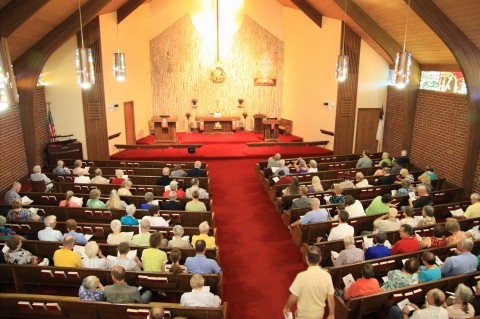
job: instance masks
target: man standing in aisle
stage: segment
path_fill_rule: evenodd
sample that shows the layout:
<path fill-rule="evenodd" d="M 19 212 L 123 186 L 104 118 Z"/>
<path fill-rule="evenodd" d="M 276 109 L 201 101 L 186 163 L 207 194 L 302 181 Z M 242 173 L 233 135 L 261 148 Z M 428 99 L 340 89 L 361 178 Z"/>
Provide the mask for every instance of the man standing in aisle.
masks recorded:
<path fill-rule="evenodd" d="M 289 313 L 292 306 L 297 303 L 296 319 L 323 319 L 326 302 L 328 303 L 328 307 L 329 313 L 327 319 L 333 319 L 335 311 L 334 290 L 331 275 L 318 266 L 321 260 L 321 253 L 320 248 L 311 245 L 308 249 L 306 259 L 308 266 L 307 270 L 298 274 L 289 289 L 291 293 L 283 310 L 285 316 Z"/>

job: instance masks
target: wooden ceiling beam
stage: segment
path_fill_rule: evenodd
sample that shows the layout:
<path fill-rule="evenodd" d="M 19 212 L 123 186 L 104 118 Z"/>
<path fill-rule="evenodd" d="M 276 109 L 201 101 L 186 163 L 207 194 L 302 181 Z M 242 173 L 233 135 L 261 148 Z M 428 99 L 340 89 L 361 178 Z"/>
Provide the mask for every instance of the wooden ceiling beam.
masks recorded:
<path fill-rule="evenodd" d="M 74 36 L 80 29 L 79 12 L 76 11 L 67 18 L 30 48 L 21 56 L 13 62 L 18 92 L 20 100 L 20 113 L 28 167 L 32 168 L 37 162 L 35 151 L 35 137 L 34 126 L 32 122 L 34 118 L 33 111 L 35 90 L 38 77 L 50 55 L 64 43 Z M 96 17 L 99 13 L 111 0 L 90 0 L 81 7 L 83 23 L 84 25 Z"/>
<path fill-rule="evenodd" d="M 140 6 L 145 3 L 148 3 L 152 1 L 150 0 L 142 0 L 144 1 L 138 0 L 129 0 L 117 10 L 117 25 L 121 22 Z"/>
<path fill-rule="evenodd" d="M 48 0 L 37 0 L 33 1 L 25 0 L 17 0 L 15 1 L 10 1 L 5 7 L 0 10 L 0 36 L 6 38 L 8 37 L 19 27 L 27 20 L 45 5 L 50 1 Z"/>
<path fill-rule="evenodd" d="M 463 72 L 467 85 L 470 102 L 469 113 L 469 131 L 467 145 L 466 155 L 464 159 L 463 183 L 464 191 L 464 196 L 470 195 L 473 187 L 474 179 L 474 174 L 479 156 L 480 144 L 480 76 L 478 75 L 480 68 L 480 50 L 442 10 L 431 0 L 411 0 L 410 5 L 412 9 L 447 46 L 453 54 Z"/>
<path fill-rule="evenodd" d="M 316 24 L 321 28 L 322 28 L 322 22 L 323 16 L 309 3 L 305 0 L 292 0 L 293 3 L 304 13 Z"/>

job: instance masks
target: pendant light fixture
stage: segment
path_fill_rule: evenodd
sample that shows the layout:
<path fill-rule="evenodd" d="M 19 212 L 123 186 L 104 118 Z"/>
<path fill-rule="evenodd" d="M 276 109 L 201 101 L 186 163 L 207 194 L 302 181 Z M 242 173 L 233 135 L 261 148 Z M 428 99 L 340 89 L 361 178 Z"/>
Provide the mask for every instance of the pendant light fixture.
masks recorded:
<path fill-rule="evenodd" d="M 7 42 L 6 38 L 1 38 L 0 47 L 0 112 L 6 109 L 10 106 L 18 104 L 19 100 L 16 85 L 15 79 Z"/>
<path fill-rule="evenodd" d="M 412 54 L 406 51 L 406 43 L 407 35 L 408 19 L 410 8 L 410 0 L 409 0 L 408 5 L 407 13 L 406 15 L 405 30 L 403 47 L 403 51 L 397 53 L 394 72 L 394 82 L 395 86 L 399 89 L 403 89 L 408 85 L 410 76 L 412 59 Z"/>
<path fill-rule="evenodd" d="M 220 56 L 220 17 L 219 4 L 219 0 L 215 0 L 216 8 L 216 43 L 216 52 L 215 65 L 210 75 L 210 80 L 215 83 L 220 83 L 224 82 L 226 78 L 226 74 L 224 70 L 221 65 Z"/>
<path fill-rule="evenodd" d="M 94 70 L 92 48 L 85 48 L 84 45 L 83 29 L 82 20 L 80 0 L 79 1 L 79 15 L 80 23 L 81 39 L 82 47 L 76 49 L 76 64 L 77 78 L 77 82 L 82 88 L 87 89 L 91 87 L 91 85 L 95 84 L 95 79 Z"/>
<path fill-rule="evenodd" d="M 116 14 L 117 18 L 116 25 L 116 30 L 117 48 L 117 52 L 113 54 L 113 75 L 118 81 L 122 81 L 125 80 L 126 76 L 125 54 L 120 52 L 119 44 L 118 19 L 118 5 L 117 1 L 115 1 L 116 5 Z"/>
<path fill-rule="evenodd" d="M 345 33 L 346 27 L 347 5 L 348 0 L 345 0 L 345 17 L 343 22 L 343 26 L 342 45 L 341 51 L 337 58 L 336 68 L 336 72 L 335 76 L 339 82 L 342 82 L 346 80 L 348 73 L 348 55 L 345 54 L 345 39 L 346 35 Z"/>

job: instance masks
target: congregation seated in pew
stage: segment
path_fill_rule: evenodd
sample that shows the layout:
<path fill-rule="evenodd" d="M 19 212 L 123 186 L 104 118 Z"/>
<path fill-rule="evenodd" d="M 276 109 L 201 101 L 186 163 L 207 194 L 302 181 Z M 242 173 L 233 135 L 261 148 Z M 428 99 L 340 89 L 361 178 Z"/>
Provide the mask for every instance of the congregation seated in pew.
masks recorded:
<path fill-rule="evenodd" d="M 176 197 L 179 198 L 183 198 L 187 195 L 186 194 L 183 190 L 178 187 L 178 182 L 174 180 L 170 182 L 169 187 L 171 189 L 166 189 L 164 193 L 163 192 L 163 197 L 168 197 L 170 193 L 170 192 L 175 191 L 176 193 Z"/>
<path fill-rule="evenodd" d="M 66 167 L 65 168 L 64 161 L 62 160 L 58 160 L 57 162 L 57 166 L 51 171 L 55 174 L 60 174 L 64 175 L 72 173 L 69 171 L 71 170 Z"/>
<path fill-rule="evenodd" d="M 417 251 L 419 248 L 419 244 L 418 240 L 415 236 L 414 231 L 412 226 L 408 224 L 403 224 L 405 225 L 401 225 L 399 230 L 400 238 L 393 246 L 391 250 L 391 254 L 393 255 L 411 252 Z"/>
<path fill-rule="evenodd" d="M 78 253 L 72 251 L 74 246 L 74 239 L 72 236 L 68 236 L 63 239 L 63 246 L 56 251 L 53 256 L 54 266 L 59 267 L 72 267 L 79 268 L 82 266 L 81 257 Z"/>
<path fill-rule="evenodd" d="M 148 220 L 150 224 L 151 227 L 168 227 L 169 225 L 167 221 L 162 217 L 161 216 L 160 207 L 156 205 L 150 205 L 150 207 L 148 207 L 148 215 L 142 217 L 142 220 Z"/>
<path fill-rule="evenodd" d="M 183 237 L 184 233 L 184 228 L 180 225 L 175 225 L 173 228 L 173 233 L 174 235 L 172 239 L 168 241 L 168 247 L 185 248 L 192 248 L 192 246 L 189 242 L 189 241 L 184 239 Z"/>
<path fill-rule="evenodd" d="M 151 225 L 149 220 L 147 219 L 142 219 L 140 223 L 140 231 L 138 234 L 134 235 L 131 241 L 132 245 L 141 246 L 149 246 L 151 233 L 150 234 L 150 229 Z"/>
<path fill-rule="evenodd" d="M 396 208 L 398 204 L 399 203 L 393 204 L 394 198 L 389 194 L 385 194 L 380 196 L 375 197 L 365 211 L 366 215 L 371 215 L 384 213 L 388 212 L 389 208 L 392 207 Z"/>
<path fill-rule="evenodd" d="M 344 299 L 347 300 L 353 298 L 362 296 L 375 294 L 380 291 L 380 287 L 379 283 L 377 279 L 373 277 L 374 273 L 374 268 L 372 264 L 366 263 L 363 267 L 361 272 L 362 277 L 358 279 L 345 289 L 344 294 Z"/>
<path fill-rule="evenodd" d="M 65 200 L 60 201 L 59 206 L 62 207 L 81 207 L 83 203 L 83 199 L 77 198 L 82 201 L 79 203 L 75 198 L 73 191 L 70 191 L 70 190 L 66 192 L 65 196 Z"/>
<path fill-rule="evenodd" d="M 98 167 L 95 171 L 95 177 L 93 177 L 90 181 L 91 184 L 109 184 L 110 182 L 110 180 L 103 177 L 102 175 L 103 173 L 101 169 L 99 168 Z"/>
<path fill-rule="evenodd" d="M 82 260 L 82 268 L 97 269 L 105 269 L 109 268 L 108 266 L 108 262 L 106 258 L 101 251 L 98 245 L 95 241 L 90 241 L 85 245 L 84 250 L 85 256 Z"/>
<path fill-rule="evenodd" d="M 192 246 L 196 247 L 195 246 L 197 241 L 201 240 L 205 241 L 206 245 L 206 248 L 215 248 L 216 246 L 215 237 L 213 236 L 209 236 L 208 234 L 210 230 L 210 226 L 209 226 L 208 222 L 204 221 L 199 226 L 199 235 L 196 235 L 192 236 Z"/>
<path fill-rule="evenodd" d="M 84 176 L 86 175 L 86 171 L 83 169 L 81 169 L 78 173 L 78 175 L 79 176 L 75 177 L 74 182 L 76 184 L 90 184 L 91 181 L 89 176 Z"/>
<path fill-rule="evenodd" d="M 10 236 L 6 241 L 6 246 L 8 249 L 4 254 L 4 258 L 6 263 L 13 264 L 30 264 L 44 266 L 48 266 L 49 260 L 45 258 L 42 262 L 39 263 L 39 258 L 33 255 L 28 251 L 22 248 L 22 236 Z"/>
<path fill-rule="evenodd" d="M 199 274 L 194 274 L 189 281 L 193 291 L 182 294 L 180 301 L 181 306 L 200 307 L 219 307 L 221 303 L 220 297 L 215 295 L 210 292 L 203 289 L 204 285 L 204 280 L 203 276 Z"/>
<path fill-rule="evenodd" d="M 199 178 L 192 178 L 191 183 L 191 187 L 186 189 L 186 193 L 185 198 L 191 198 L 193 197 L 192 193 L 196 190 L 199 194 L 199 198 L 203 198 L 208 199 L 209 197 L 209 193 L 204 189 L 200 187 L 200 183 L 198 179 Z"/>
<path fill-rule="evenodd" d="M 422 258 L 423 266 L 420 266 L 419 271 L 420 269 L 419 275 L 418 273 L 419 282 L 428 282 L 433 280 L 437 280 L 442 278 L 442 274 L 440 269 L 438 265 L 436 265 L 436 260 L 435 255 L 431 252 L 427 252 L 429 251 L 423 253 Z"/>
<path fill-rule="evenodd" d="M 125 181 L 125 177 L 124 179 L 125 174 L 123 170 L 121 169 L 116 169 L 115 172 L 115 178 L 114 178 L 109 182 L 112 184 L 116 185 L 120 185 Z"/>
<path fill-rule="evenodd" d="M 13 199 L 11 204 L 13 208 L 9 210 L 7 214 L 7 219 L 10 221 L 26 221 L 30 220 L 33 221 L 37 221 L 41 220 L 41 217 L 31 210 L 22 208 L 22 201 L 20 198 L 17 198 Z"/>
<path fill-rule="evenodd" d="M 64 239 L 64 237 L 60 231 L 55 229 L 57 223 L 55 215 L 50 215 L 44 218 L 45 229 L 39 231 L 38 234 L 38 239 L 42 241 L 53 241 L 62 242 Z"/>
<path fill-rule="evenodd" d="M 106 204 L 105 208 L 110 209 L 126 209 L 128 205 L 125 201 L 121 200 L 119 195 L 118 194 L 117 190 L 113 189 L 112 189 L 109 196 L 109 200 L 106 203 Z"/>
<path fill-rule="evenodd" d="M 127 215 L 122 216 L 120 220 L 121 224 L 123 225 L 127 225 L 131 226 L 131 225 L 135 226 L 140 224 L 139 223 L 138 220 L 133 217 L 136 211 L 135 205 L 131 204 L 125 208 L 126 210 Z"/>
<path fill-rule="evenodd" d="M 171 191 L 168 196 L 168 200 L 167 200 L 161 204 L 161 209 L 164 210 L 168 210 L 183 211 L 184 209 L 183 205 L 177 200 L 177 192 L 175 191 Z"/>
<path fill-rule="evenodd" d="M 185 262 L 185 265 L 190 273 L 201 274 L 216 274 L 224 272 L 220 266 L 219 266 L 215 260 L 207 258 L 205 255 L 207 247 L 205 240 L 201 239 L 196 241 L 194 245 L 196 253 L 195 257 L 188 257 Z"/>
<path fill-rule="evenodd" d="M 170 176 L 170 168 L 166 167 L 164 167 L 162 171 L 162 173 L 163 175 L 156 180 L 155 184 L 161 186 L 165 186 L 169 185 L 172 180 L 172 179 Z"/>
<path fill-rule="evenodd" d="M 37 165 L 33 167 L 33 172 L 30 176 L 30 180 L 34 182 L 36 182 L 43 181 L 45 184 L 45 190 L 46 192 L 50 192 L 53 187 L 53 183 L 50 178 L 49 179 L 46 175 L 42 173 L 41 168 L 39 165 Z"/>
<path fill-rule="evenodd" d="M 205 177 L 207 176 L 206 171 L 202 170 L 201 171 L 202 163 L 199 161 L 195 161 L 194 164 L 194 168 L 191 169 L 187 171 L 187 176 L 190 177 Z"/>
<path fill-rule="evenodd" d="M 119 190 L 117 191 L 119 196 L 132 196 L 132 194 L 130 190 L 133 185 L 132 181 L 126 180 L 121 184 L 121 188 L 117 189 Z"/>
<path fill-rule="evenodd" d="M 128 233 L 122 232 L 121 231 L 122 224 L 119 219 L 115 219 L 110 222 L 110 227 L 112 231 L 113 232 L 109 234 L 107 238 L 107 243 L 111 245 L 117 245 L 121 243 L 122 242 L 130 242 L 130 241 L 133 236 L 129 235 Z"/>
<path fill-rule="evenodd" d="M 101 193 L 99 189 L 92 189 L 89 194 L 89 199 L 86 204 L 86 207 L 93 208 L 106 208 L 106 204 L 102 201 L 100 199 Z"/>
<path fill-rule="evenodd" d="M 72 236 L 74 238 L 75 244 L 87 244 L 88 240 L 83 233 L 79 233 L 76 231 L 77 227 L 77 222 L 73 219 L 68 219 L 65 224 L 68 231 L 68 232 L 63 235 L 63 239 L 64 238 L 68 236 Z M 55 216 L 53 215 L 48 215 L 51 216 Z"/>
<path fill-rule="evenodd" d="M 363 250 L 356 247 L 355 242 L 353 236 L 349 235 L 343 238 L 344 247 L 345 249 L 340 252 L 337 257 L 332 254 L 331 259 L 334 266 L 340 266 L 360 262 L 365 260 L 364 254 Z"/>
<path fill-rule="evenodd" d="M 374 241 L 375 241 L 375 245 L 369 247 L 368 248 L 364 240 L 362 245 L 364 252 L 364 256 L 366 261 L 367 260 L 376 259 L 385 257 L 390 256 L 391 253 L 390 248 L 385 245 L 387 240 L 387 236 L 385 232 L 381 231 L 379 231 L 379 232 L 375 234 Z"/>
<path fill-rule="evenodd" d="M 198 190 L 194 190 L 192 193 L 192 200 L 186 204 L 185 211 L 207 211 L 205 203 L 199 201 L 200 194 L 199 194 Z"/>

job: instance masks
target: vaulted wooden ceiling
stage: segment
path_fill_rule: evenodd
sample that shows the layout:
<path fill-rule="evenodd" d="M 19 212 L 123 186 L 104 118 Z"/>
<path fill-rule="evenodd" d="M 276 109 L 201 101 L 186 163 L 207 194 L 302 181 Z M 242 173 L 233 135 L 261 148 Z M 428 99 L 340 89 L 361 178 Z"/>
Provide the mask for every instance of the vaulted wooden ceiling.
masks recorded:
<path fill-rule="evenodd" d="M 283 5 L 294 8 L 298 8 L 296 4 L 306 3 L 323 16 L 345 20 L 353 29 L 389 63 L 393 63 L 387 49 L 371 36 L 369 29 L 373 27 L 368 22 L 358 23 L 349 16 L 358 8 L 365 13 L 402 48 L 405 32 L 405 23 L 408 11 L 408 27 L 406 49 L 412 53 L 417 62 L 421 65 L 422 69 L 449 68 L 456 66 L 457 62 L 451 52 L 441 40 L 413 11 L 408 9 L 408 1 L 400 0 L 347 0 L 347 18 L 344 11 L 346 0 L 277 0 Z M 480 0 L 433 0 L 434 4 L 439 7 L 452 22 L 456 24 L 459 29 L 480 49 Z"/>

